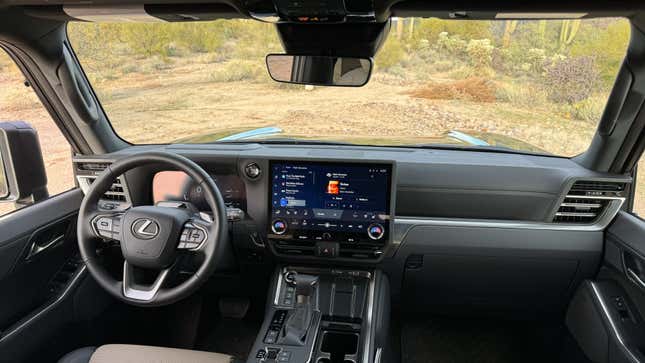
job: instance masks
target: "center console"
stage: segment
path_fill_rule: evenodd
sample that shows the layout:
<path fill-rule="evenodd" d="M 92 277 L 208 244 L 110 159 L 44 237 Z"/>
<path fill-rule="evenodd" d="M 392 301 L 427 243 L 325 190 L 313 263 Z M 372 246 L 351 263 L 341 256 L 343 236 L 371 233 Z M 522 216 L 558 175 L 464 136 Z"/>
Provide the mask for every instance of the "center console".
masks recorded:
<path fill-rule="evenodd" d="M 374 267 L 357 268 L 353 266 L 374 266 L 382 257 L 392 237 L 393 200 L 392 196 L 394 164 L 390 162 L 372 162 L 364 163 L 280 160 L 269 162 L 268 209 L 267 243 L 279 261 L 298 265 L 284 265 L 277 270 L 273 280 L 264 322 L 247 363 L 381 363 L 388 345 L 390 291 L 387 277 Z M 333 264 L 351 267 L 329 267 Z"/>
<path fill-rule="evenodd" d="M 383 362 L 384 349 L 387 345 L 389 317 L 389 287 L 386 277 L 378 270 L 362 270 L 287 266 L 279 269 L 275 275 L 264 322 L 247 362 L 252 363 L 307 363 L 370 363 Z"/>
<path fill-rule="evenodd" d="M 362 164 L 344 163 L 287 161 L 272 161 L 270 165 L 270 221 L 267 233 L 268 240 L 277 255 L 325 258 L 376 260 L 380 258 L 391 237 L 392 203 L 391 196 L 393 164 L 384 163 L 368 163 Z"/>

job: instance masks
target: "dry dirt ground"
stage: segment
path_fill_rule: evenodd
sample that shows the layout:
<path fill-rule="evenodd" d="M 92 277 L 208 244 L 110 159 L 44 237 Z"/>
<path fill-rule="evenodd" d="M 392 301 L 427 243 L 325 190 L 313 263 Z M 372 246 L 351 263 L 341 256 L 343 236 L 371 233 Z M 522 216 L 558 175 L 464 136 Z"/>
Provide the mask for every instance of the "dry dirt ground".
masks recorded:
<path fill-rule="evenodd" d="M 126 139 L 136 143 L 169 142 L 186 136 L 214 133 L 232 129 L 275 125 L 284 129 L 286 133 L 318 138 L 351 137 L 363 139 L 390 138 L 394 144 L 398 138 L 418 138 L 419 142 L 449 130 L 471 130 L 498 133 L 524 141 L 555 154 L 574 155 L 586 149 L 596 126 L 588 122 L 564 119 L 551 110 L 519 108 L 503 103 L 482 103 L 459 100 L 430 100 L 412 96 L 409 92 L 424 86 L 421 84 L 392 82 L 377 76 L 367 86 L 360 88 L 317 87 L 307 92 L 303 87 L 285 87 L 276 83 L 246 81 L 219 83 L 210 81 L 211 64 L 190 64 L 148 74 L 133 73 L 110 80 L 94 81 L 96 89 L 105 90 L 100 92 L 103 104 L 118 133 Z"/>
<path fill-rule="evenodd" d="M 504 103 L 474 102 L 459 100 L 439 100 L 414 97 L 411 91 L 422 88 L 423 84 L 397 82 L 382 76 L 377 76 L 364 88 L 329 88 L 317 87 L 307 92 L 303 87 L 286 86 L 266 81 L 250 81 L 214 82 L 210 80 L 212 66 L 208 64 L 193 64 L 184 66 L 180 64 L 167 69 L 132 73 L 109 78 L 92 80 L 107 113 L 117 132 L 125 139 L 134 143 L 163 143 L 198 134 L 215 134 L 254 127 L 279 126 L 288 134 L 314 138 L 332 138 L 353 139 L 366 143 L 387 140 L 393 144 L 405 137 L 407 143 L 421 143 L 448 130 L 479 131 L 496 133 L 522 140 L 554 154 L 571 156 L 586 150 L 597 125 L 588 122 L 566 119 L 549 109 L 521 108 Z M 21 76 L 11 72 L 0 76 L 0 119 L 21 119 L 32 123 L 39 132 L 50 181 L 49 188 L 53 195 L 67 189 L 73 184 L 69 148 L 63 138 L 30 89 L 23 86 Z M 639 188 L 639 204 L 645 215 L 645 185 Z"/>

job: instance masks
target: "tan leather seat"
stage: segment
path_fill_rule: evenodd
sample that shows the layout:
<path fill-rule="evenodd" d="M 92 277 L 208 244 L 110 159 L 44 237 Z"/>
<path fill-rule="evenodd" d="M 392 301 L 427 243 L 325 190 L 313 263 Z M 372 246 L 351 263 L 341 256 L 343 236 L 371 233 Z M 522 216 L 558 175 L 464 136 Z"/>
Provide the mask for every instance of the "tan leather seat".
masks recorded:
<path fill-rule="evenodd" d="M 136 345 L 114 344 L 100 346 L 95 350 L 86 348 L 82 358 L 77 355 L 73 356 L 77 351 L 71 353 L 62 358 L 58 363 L 77 362 L 102 363 L 207 363 L 230 363 L 235 362 L 234 358 L 228 355 L 208 352 L 160 347 Z"/>

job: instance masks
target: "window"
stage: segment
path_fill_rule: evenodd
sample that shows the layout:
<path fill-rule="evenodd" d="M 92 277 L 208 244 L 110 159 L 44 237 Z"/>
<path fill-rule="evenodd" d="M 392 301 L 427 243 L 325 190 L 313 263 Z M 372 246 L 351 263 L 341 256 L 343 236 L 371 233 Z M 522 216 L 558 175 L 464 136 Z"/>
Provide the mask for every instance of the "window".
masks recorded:
<path fill-rule="evenodd" d="M 643 218 L 645 218 L 645 156 L 641 156 L 641 158 L 638 164 L 636 181 L 635 184 L 635 192 L 634 197 L 633 212 Z"/>
<path fill-rule="evenodd" d="M 222 20 L 194 23 L 68 23 L 68 37 L 116 132 L 131 143 L 213 142 L 231 135 L 260 128 L 264 134 L 249 132 L 254 140 L 295 138 L 377 145 L 451 144 L 458 146 L 500 148 L 573 157 L 588 148 L 627 48 L 630 35 L 629 20 L 616 18 L 561 20 L 529 20 L 485 21 L 406 18 L 394 19 L 388 37 L 374 59 L 375 66 L 370 82 L 362 88 L 311 87 L 280 84 L 271 80 L 266 71 L 264 57 L 283 50 L 274 25 L 250 20 Z"/>
<path fill-rule="evenodd" d="M 4 51 L 0 49 L 0 121 L 25 121 L 32 125 L 38 133 L 48 179 L 48 189 L 50 197 L 75 187 L 72 169 L 70 145 L 51 118 L 33 90 L 25 85 L 25 78 L 15 63 Z M 0 217 L 16 209 L 14 204 L 9 202 L 0 203 Z"/>

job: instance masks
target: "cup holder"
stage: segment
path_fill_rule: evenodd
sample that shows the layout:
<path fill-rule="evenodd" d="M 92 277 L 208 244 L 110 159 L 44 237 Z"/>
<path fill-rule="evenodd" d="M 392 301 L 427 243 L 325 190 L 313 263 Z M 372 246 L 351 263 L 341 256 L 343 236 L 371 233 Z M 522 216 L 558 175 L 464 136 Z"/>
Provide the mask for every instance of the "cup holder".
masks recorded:
<path fill-rule="evenodd" d="M 348 359 L 356 356 L 357 352 L 359 336 L 355 333 L 330 331 L 325 331 L 322 338 L 322 342 L 320 346 L 320 351 L 329 354 L 329 358 L 320 358 L 316 363 L 355 363 L 354 359 Z"/>

